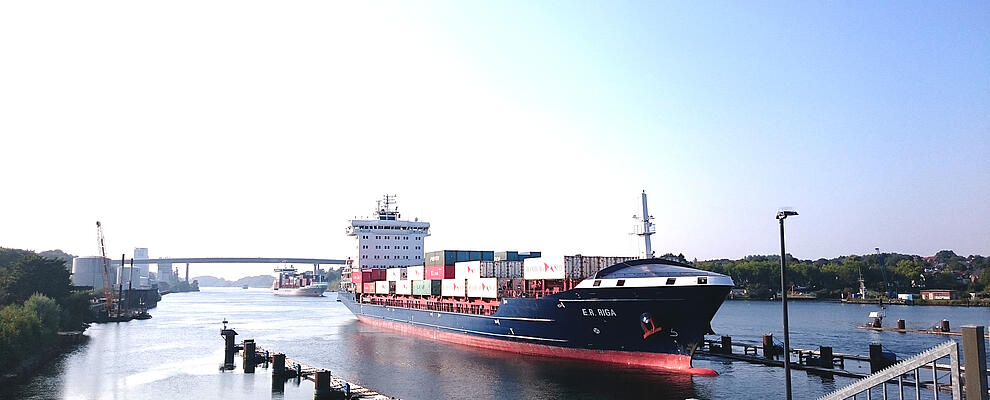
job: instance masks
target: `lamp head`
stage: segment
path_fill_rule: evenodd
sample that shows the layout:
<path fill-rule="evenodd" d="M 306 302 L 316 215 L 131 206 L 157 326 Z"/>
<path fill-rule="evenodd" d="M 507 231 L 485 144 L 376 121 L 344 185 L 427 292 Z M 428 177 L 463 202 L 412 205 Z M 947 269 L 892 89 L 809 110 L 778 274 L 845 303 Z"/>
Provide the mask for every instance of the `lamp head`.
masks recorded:
<path fill-rule="evenodd" d="M 782 210 L 777 212 L 776 219 L 781 220 L 785 219 L 790 216 L 794 216 L 798 215 L 798 212 L 793 210 Z"/>

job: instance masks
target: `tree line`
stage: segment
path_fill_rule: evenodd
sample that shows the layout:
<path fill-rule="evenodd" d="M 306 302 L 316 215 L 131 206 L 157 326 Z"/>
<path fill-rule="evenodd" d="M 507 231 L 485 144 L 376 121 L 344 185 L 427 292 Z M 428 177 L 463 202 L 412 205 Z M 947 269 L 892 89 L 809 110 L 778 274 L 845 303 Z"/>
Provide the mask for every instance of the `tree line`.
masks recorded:
<path fill-rule="evenodd" d="M 844 295 L 859 292 L 859 281 L 861 276 L 868 291 L 872 294 L 885 293 L 889 290 L 898 293 L 917 293 L 925 289 L 946 289 L 987 294 L 990 289 L 990 258 L 977 255 L 962 257 L 949 250 L 944 250 L 931 257 L 890 253 L 862 255 L 849 255 L 830 259 L 802 260 L 787 255 L 787 289 L 816 294 L 820 298 L 839 298 Z M 729 275 L 738 287 L 745 288 L 750 298 L 767 298 L 780 291 L 780 257 L 776 255 L 755 255 L 736 260 L 725 259 L 694 262 L 696 268 Z M 674 256 L 669 254 L 665 257 L 686 261 L 682 255 Z"/>
<path fill-rule="evenodd" d="M 91 291 L 74 291 L 65 259 L 44 257 L 27 250 L 0 248 L 0 361 L 0 370 L 15 368 L 23 360 L 33 354 L 43 353 L 53 348 L 57 342 L 59 331 L 83 330 L 87 322 L 93 321 L 90 311 L 90 300 L 93 296 Z"/>

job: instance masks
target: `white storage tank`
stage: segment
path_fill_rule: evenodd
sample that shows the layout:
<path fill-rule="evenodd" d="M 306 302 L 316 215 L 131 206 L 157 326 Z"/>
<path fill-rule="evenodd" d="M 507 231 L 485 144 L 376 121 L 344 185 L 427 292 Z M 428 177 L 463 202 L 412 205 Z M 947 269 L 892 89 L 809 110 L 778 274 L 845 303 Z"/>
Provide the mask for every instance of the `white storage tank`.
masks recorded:
<path fill-rule="evenodd" d="M 103 257 L 95 256 L 85 256 L 73 259 L 72 266 L 72 282 L 74 286 L 90 286 L 96 289 L 102 289 L 104 285 L 103 282 Z M 116 268 L 110 267 L 110 280 L 111 284 L 116 281 Z"/>

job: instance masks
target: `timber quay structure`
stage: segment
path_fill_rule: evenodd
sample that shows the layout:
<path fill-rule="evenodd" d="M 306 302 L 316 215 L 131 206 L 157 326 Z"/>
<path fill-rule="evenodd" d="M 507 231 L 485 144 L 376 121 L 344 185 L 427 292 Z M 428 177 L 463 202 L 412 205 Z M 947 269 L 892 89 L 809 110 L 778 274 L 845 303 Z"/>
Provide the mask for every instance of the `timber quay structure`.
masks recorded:
<path fill-rule="evenodd" d="M 880 343 L 869 344 L 869 356 L 834 352 L 831 346 L 820 346 L 818 350 L 796 348 L 792 347 L 787 355 L 790 368 L 829 378 L 836 376 L 858 379 L 856 383 L 822 398 L 835 399 L 856 398 L 856 394 L 866 393 L 867 400 L 874 389 L 882 389 L 883 399 L 887 398 L 887 384 L 895 385 L 899 390 L 900 398 L 904 399 L 904 386 L 914 387 L 917 399 L 921 388 L 931 389 L 935 392 L 934 397 L 938 398 L 938 391 L 951 391 L 957 400 L 964 386 L 968 395 L 967 399 L 985 400 L 990 398 L 987 378 L 990 373 L 986 364 L 986 336 L 984 327 L 967 326 L 961 331 L 965 366 L 960 361 L 956 342 L 948 341 L 925 352 L 904 360 L 898 360 L 890 353 L 884 352 Z M 706 339 L 698 345 L 697 352 L 715 358 L 723 358 L 776 367 L 783 367 L 784 348 L 774 343 L 773 336 L 768 334 L 762 337 L 762 344 L 746 343 L 733 343 L 731 336 L 721 336 L 719 340 Z M 869 366 L 869 373 L 853 371 L 846 368 L 849 361 L 861 367 Z M 950 358 L 949 364 L 939 364 L 937 360 Z"/>
<path fill-rule="evenodd" d="M 328 370 L 308 365 L 296 360 L 289 358 L 284 354 L 257 346 L 253 339 L 246 339 L 239 345 L 235 343 L 236 331 L 226 328 L 227 321 L 224 321 L 224 329 L 220 331 L 225 343 L 225 358 L 222 370 L 234 370 L 234 355 L 240 351 L 242 358 L 242 367 L 245 373 L 254 373 L 258 364 L 265 368 L 271 368 L 272 376 L 272 392 L 276 393 L 284 391 L 284 384 L 289 379 L 306 379 L 314 382 L 314 400 L 325 400 L 349 399 L 358 400 L 392 400 L 398 398 L 383 395 L 365 387 L 333 375 Z"/>

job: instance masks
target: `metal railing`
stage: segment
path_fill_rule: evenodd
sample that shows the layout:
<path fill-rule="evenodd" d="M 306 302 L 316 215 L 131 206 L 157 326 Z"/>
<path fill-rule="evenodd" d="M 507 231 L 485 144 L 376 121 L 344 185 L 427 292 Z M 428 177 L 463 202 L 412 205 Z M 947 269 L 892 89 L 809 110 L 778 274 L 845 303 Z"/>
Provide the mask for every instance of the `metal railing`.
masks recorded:
<path fill-rule="evenodd" d="M 904 386 L 913 386 L 915 392 L 914 399 L 920 399 L 922 386 L 932 385 L 935 400 L 939 400 L 939 386 L 947 384 L 951 386 L 952 399 L 961 399 L 962 387 L 960 377 L 960 367 L 958 345 L 955 341 L 949 341 L 903 361 L 890 366 L 839 390 L 819 398 L 819 400 L 838 400 L 851 398 L 856 399 L 858 395 L 865 394 L 865 399 L 872 400 L 873 390 L 879 387 L 882 394 L 882 399 L 888 399 L 887 386 L 896 384 L 898 399 L 904 399 Z M 939 383 L 937 360 L 950 357 L 950 364 L 949 383 Z M 920 369 L 930 366 L 932 373 L 932 382 L 924 382 Z"/>

